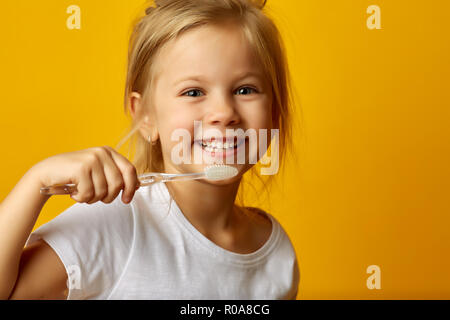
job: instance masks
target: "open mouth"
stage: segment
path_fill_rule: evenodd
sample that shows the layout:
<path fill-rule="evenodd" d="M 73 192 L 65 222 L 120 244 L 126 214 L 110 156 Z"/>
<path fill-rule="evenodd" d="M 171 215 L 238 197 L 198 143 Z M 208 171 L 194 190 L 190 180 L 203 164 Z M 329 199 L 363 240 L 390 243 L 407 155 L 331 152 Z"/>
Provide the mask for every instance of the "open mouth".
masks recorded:
<path fill-rule="evenodd" d="M 237 139 L 232 138 L 232 139 L 214 140 L 208 140 L 210 141 L 202 140 L 198 140 L 194 141 L 197 145 L 201 147 L 205 152 L 213 156 L 217 155 L 218 156 L 234 154 L 238 149 L 245 141 L 245 138 Z"/>

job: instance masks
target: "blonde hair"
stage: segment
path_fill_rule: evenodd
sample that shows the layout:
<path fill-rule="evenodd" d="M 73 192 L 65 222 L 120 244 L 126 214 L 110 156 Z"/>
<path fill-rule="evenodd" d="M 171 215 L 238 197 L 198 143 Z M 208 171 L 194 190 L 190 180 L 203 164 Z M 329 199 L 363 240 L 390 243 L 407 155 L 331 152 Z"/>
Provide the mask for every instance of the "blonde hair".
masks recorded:
<path fill-rule="evenodd" d="M 144 102 L 151 102 L 154 81 L 157 67 L 153 63 L 157 56 L 159 48 L 172 39 L 193 28 L 208 24 L 218 24 L 231 21 L 237 24 L 242 30 L 244 35 L 253 49 L 265 75 L 272 85 L 273 95 L 272 122 L 274 128 L 279 128 L 279 164 L 281 168 L 284 163 L 288 149 L 293 156 L 292 139 L 292 119 L 293 91 L 286 57 L 285 48 L 280 34 L 275 24 L 263 11 L 265 1 L 249 0 L 166 0 L 160 1 L 156 0 L 146 4 L 145 14 L 137 18 L 132 25 L 132 32 L 129 39 L 128 61 L 124 101 L 124 109 L 126 116 L 129 110 L 130 96 L 133 91 L 141 94 Z M 137 131 L 141 124 L 144 114 L 138 114 L 132 122 L 127 134 L 121 140 L 115 148 L 120 148 L 127 140 L 131 138 L 128 150 L 128 159 L 134 150 L 133 162 L 139 175 L 145 172 L 160 172 L 164 171 L 160 139 L 154 146 Z M 256 172 L 257 163 L 252 169 L 250 174 L 258 177 L 267 192 L 267 184 L 274 177 L 269 175 L 266 182 Z M 241 182 L 238 198 L 243 206 L 243 186 Z"/>

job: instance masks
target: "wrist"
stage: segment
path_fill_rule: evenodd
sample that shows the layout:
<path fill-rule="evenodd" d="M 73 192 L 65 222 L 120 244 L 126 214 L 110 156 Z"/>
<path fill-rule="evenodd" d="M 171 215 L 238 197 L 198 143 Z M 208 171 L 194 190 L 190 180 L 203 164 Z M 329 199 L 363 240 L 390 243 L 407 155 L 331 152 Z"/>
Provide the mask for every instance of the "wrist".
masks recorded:
<path fill-rule="evenodd" d="M 41 169 L 37 163 L 36 165 L 29 169 L 25 174 L 22 179 L 24 184 L 28 185 L 32 192 L 38 195 L 41 200 L 46 201 L 49 197 L 50 199 L 50 195 L 44 195 L 40 194 L 40 188 L 45 187 L 46 185 L 45 180 L 44 182 L 42 178 L 43 176 Z"/>
<path fill-rule="evenodd" d="M 25 180 L 27 180 L 27 182 L 36 186 L 39 188 L 46 186 L 46 182 L 41 178 L 44 176 L 42 169 L 39 162 L 30 168 L 25 174 L 23 178 Z"/>

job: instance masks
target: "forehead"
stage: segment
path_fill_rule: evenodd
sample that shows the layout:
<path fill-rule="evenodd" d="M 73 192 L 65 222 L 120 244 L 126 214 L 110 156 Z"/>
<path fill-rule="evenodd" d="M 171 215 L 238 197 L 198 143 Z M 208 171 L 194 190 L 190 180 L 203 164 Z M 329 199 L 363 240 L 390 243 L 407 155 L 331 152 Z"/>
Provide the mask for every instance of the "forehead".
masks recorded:
<path fill-rule="evenodd" d="M 183 33 L 178 37 L 168 42 L 159 49 L 157 60 L 158 78 L 164 81 L 173 81 L 179 78 L 196 74 L 201 74 L 207 77 L 215 78 L 248 72 L 260 73 L 262 71 L 256 61 L 252 48 L 238 25 L 229 23 L 231 24 L 211 25 L 205 25 L 194 28 Z"/>

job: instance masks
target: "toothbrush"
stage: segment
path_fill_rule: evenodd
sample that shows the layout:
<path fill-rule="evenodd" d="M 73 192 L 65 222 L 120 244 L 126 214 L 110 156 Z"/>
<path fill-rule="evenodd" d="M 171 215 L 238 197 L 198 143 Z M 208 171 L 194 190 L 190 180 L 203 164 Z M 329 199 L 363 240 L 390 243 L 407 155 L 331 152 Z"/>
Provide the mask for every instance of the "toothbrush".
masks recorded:
<path fill-rule="evenodd" d="M 213 181 L 228 179 L 237 175 L 238 171 L 235 167 L 224 165 L 216 164 L 205 167 L 204 172 L 194 173 L 180 174 L 158 173 L 152 172 L 143 174 L 138 176 L 140 182 L 140 186 L 146 186 L 157 182 L 176 181 L 184 180 L 205 179 Z M 77 190 L 76 184 L 64 184 L 62 185 L 54 185 L 40 188 L 40 193 L 44 195 L 49 195 L 70 194 Z"/>

